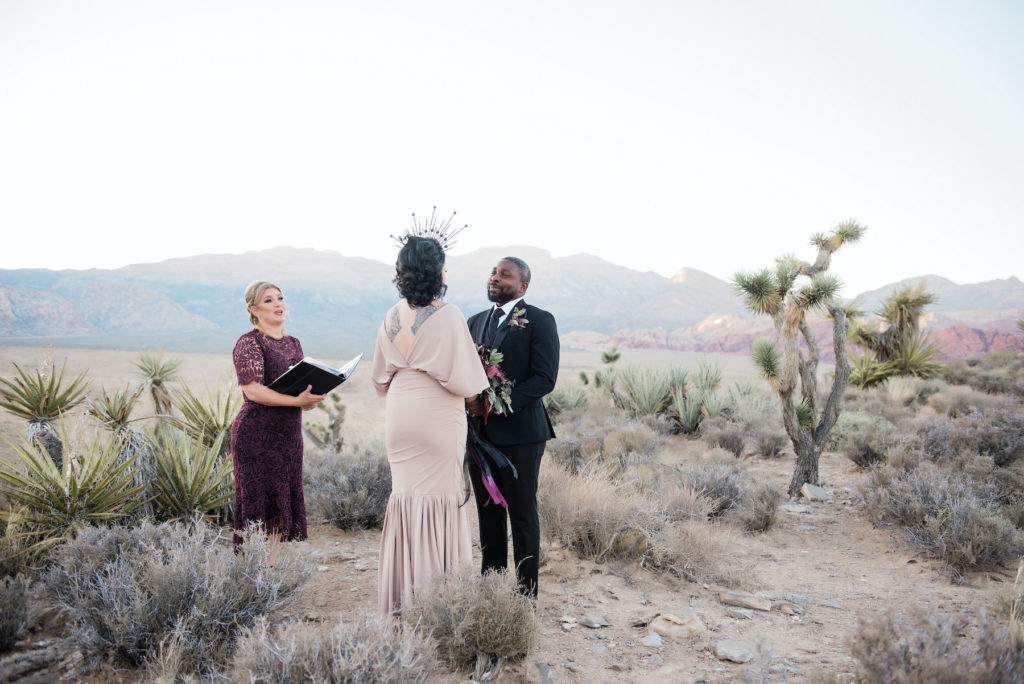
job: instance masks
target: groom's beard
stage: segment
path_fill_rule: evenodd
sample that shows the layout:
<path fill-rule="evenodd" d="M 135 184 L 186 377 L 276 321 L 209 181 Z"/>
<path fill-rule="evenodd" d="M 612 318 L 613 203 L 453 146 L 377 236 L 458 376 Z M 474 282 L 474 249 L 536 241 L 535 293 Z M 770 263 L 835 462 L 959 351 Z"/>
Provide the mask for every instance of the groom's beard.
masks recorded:
<path fill-rule="evenodd" d="M 494 288 L 488 283 L 487 290 L 487 300 L 501 306 L 518 297 L 518 293 L 514 292 L 509 288 L 503 289 L 499 286 Z"/>

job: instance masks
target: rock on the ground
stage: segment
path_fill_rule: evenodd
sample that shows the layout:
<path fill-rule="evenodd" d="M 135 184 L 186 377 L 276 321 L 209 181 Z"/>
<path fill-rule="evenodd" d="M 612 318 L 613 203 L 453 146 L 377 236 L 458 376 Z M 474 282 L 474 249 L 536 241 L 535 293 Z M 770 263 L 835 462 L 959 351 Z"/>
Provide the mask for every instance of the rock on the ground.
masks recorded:
<path fill-rule="evenodd" d="M 649 624 L 650 631 L 665 637 L 685 639 L 695 635 L 703 634 L 707 629 L 698 615 L 692 610 L 680 617 L 672 614 L 665 614 L 657 616 Z"/>
<path fill-rule="evenodd" d="M 769 599 L 757 596 L 746 592 L 732 591 L 726 591 L 719 595 L 721 602 L 726 605 L 752 609 L 762 611 L 770 611 L 772 606 Z"/>
<path fill-rule="evenodd" d="M 657 632 L 653 632 L 640 639 L 640 643 L 646 646 L 653 647 L 659 647 L 663 645 L 663 639 Z"/>
<path fill-rule="evenodd" d="M 829 490 L 819 486 L 808 483 L 804 483 L 800 491 L 801 495 L 809 501 L 832 501 L 834 498 L 833 493 Z"/>
<path fill-rule="evenodd" d="M 726 610 L 727 614 L 736 619 L 752 619 L 753 615 L 753 610 L 746 608 L 731 607 Z"/>
<path fill-rule="evenodd" d="M 602 627 L 606 627 L 612 625 L 604 617 L 598 616 L 584 616 L 579 622 L 579 624 L 592 629 L 597 629 Z"/>
<path fill-rule="evenodd" d="M 747 642 L 730 640 L 723 640 L 714 643 L 714 654 L 718 659 L 738 663 L 744 663 L 749 661 L 753 657 L 755 649 L 753 645 Z"/>

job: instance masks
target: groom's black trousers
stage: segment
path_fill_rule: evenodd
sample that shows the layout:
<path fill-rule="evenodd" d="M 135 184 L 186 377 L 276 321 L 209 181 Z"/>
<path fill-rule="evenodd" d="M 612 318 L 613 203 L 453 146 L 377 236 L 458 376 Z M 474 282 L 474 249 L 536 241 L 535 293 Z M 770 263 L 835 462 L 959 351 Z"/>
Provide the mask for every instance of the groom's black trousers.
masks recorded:
<path fill-rule="evenodd" d="M 508 536 L 506 518 L 511 524 L 511 532 L 517 576 L 521 593 L 530 596 L 537 597 L 540 533 L 536 494 L 541 459 L 545 448 L 545 442 L 517 445 L 498 446 L 518 470 L 518 478 L 514 477 L 510 469 L 491 467 L 491 472 L 498 487 L 508 503 L 508 510 L 492 501 L 482 483 L 480 470 L 472 460 L 469 468 L 478 511 L 482 557 L 482 571 L 507 569 L 508 560 Z"/>

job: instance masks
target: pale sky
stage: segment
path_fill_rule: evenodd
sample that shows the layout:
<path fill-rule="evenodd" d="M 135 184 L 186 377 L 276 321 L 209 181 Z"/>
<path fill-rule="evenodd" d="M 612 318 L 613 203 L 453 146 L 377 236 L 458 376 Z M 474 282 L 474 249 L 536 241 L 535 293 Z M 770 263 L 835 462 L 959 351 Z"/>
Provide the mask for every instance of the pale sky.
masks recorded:
<path fill-rule="evenodd" d="M 457 223 L 468 223 L 455 252 L 521 243 L 547 248 L 557 257 L 586 251 L 627 267 L 670 275 L 684 266 L 727 279 L 737 270 L 757 268 L 788 252 L 812 259 L 807 237 L 852 216 L 870 227 L 864 240 L 839 252 L 832 263 L 852 294 L 909 276 L 934 273 L 965 283 L 1024 275 L 1024 3 L 1014 0 L 558 1 L 467 1 L 221 0 L 0 0 L 0 268 L 107 268 L 203 253 L 240 252 L 277 246 L 312 247 L 392 262 L 396 250 L 388 235 L 406 229 L 411 212 L 458 211 Z"/>

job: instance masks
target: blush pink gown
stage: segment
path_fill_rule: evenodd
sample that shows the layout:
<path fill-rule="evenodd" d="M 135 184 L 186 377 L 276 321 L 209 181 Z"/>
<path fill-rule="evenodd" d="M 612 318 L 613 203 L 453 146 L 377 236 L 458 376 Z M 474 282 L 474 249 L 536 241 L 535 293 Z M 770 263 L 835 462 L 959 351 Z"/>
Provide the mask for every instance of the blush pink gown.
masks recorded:
<path fill-rule="evenodd" d="M 383 324 L 378 332 L 371 378 L 379 394 L 386 395 L 385 422 L 385 444 L 392 475 L 392 491 L 384 519 L 379 556 L 378 585 L 378 608 L 383 615 L 399 615 L 404 600 L 435 576 L 472 561 L 470 533 L 466 506 L 459 507 L 464 498 L 463 469 L 467 427 L 464 398 L 476 395 L 487 387 L 487 380 L 466 323 L 458 307 L 447 303 L 435 311 L 418 329 L 404 357 L 392 343 Z"/>

